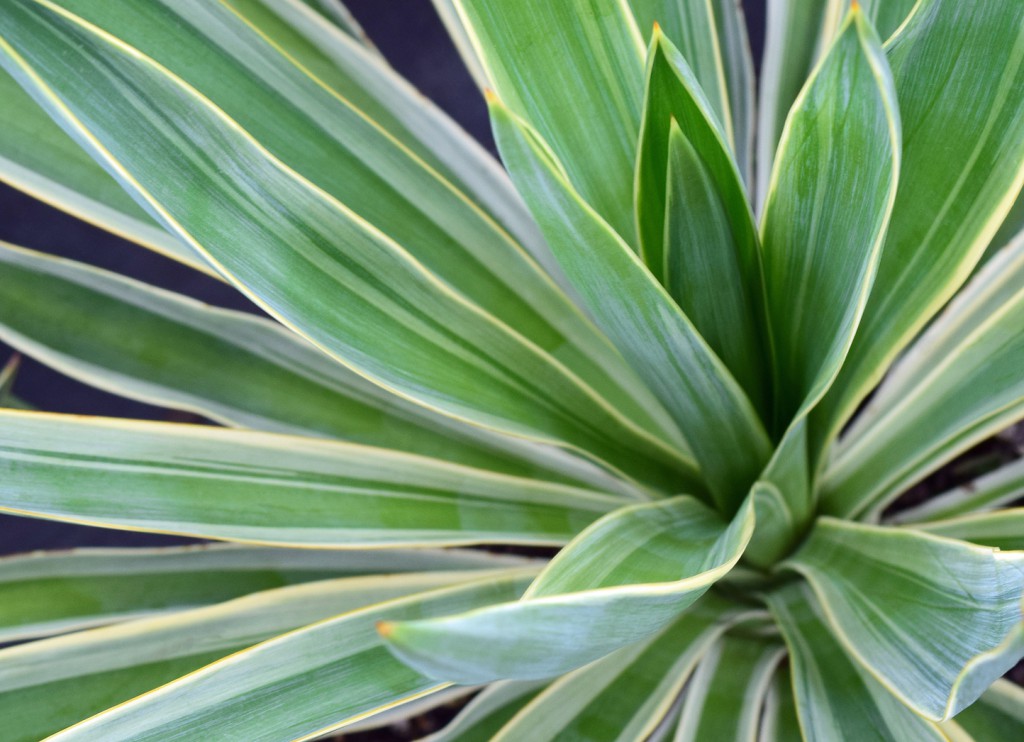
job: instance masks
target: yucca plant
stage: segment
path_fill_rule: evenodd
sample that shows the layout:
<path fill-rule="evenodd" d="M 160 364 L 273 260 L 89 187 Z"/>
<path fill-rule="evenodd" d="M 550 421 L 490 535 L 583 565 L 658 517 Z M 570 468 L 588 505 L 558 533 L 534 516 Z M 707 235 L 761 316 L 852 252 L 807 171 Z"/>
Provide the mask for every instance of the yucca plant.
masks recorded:
<path fill-rule="evenodd" d="M 0 248 L 0 338 L 76 379 L 130 398 L 197 413 L 226 427 L 76 417 L 12 408 L 10 368 L 0 387 L 0 509 L 18 515 L 235 543 L 212 546 L 38 553 L 0 561 L 0 736 L 1 740 L 297 740 L 390 723 L 483 689 L 434 740 L 1010 740 L 1024 737 L 1024 692 L 1001 677 L 1024 655 L 1024 508 L 1007 507 L 1024 492 L 1023 461 L 1010 461 L 965 486 L 909 507 L 891 508 L 902 493 L 1024 416 L 1024 238 L 1016 200 L 1024 180 L 1024 2 L 771 0 L 758 98 L 743 14 L 734 0 L 434 0 L 486 96 L 505 174 L 484 150 L 397 76 L 334 0 L 1 0 L 0 177 L 28 193 L 235 286 L 271 318 L 220 309 L 92 267 L 7 245 Z"/>

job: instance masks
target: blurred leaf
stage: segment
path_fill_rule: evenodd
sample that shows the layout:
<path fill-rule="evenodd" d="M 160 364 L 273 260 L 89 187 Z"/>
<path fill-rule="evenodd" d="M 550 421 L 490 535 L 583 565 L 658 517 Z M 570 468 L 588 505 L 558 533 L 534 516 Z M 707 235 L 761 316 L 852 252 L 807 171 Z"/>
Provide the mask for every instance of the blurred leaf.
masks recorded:
<path fill-rule="evenodd" d="M 420 742 L 490 742 L 497 731 L 544 689 L 547 683 L 534 681 L 504 681 L 491 684 L 475 697 L 441 730 L 425 738 Z"/>
<path fill-rule="evenodd" d="M 680 721 L 673 742 L 701 742 L 705 740 L 745 742 L 756 739 L 759 731 L 763 704 L 769 689 L 774 671 L 785 653 L 777 642 L 739 635 L 728 635 L 721 639 L 704 655 L 692 676 L 683 704 Z"/>
<path fill-rule="evenodd" d="M 954 517 L 911 524 L 907 527 L 949 538 L 957 539 L 1003 550 L 1024 551 L 1024 507 L 1015 507 L 996 510 L 990 512 L 970 513 Z"/>

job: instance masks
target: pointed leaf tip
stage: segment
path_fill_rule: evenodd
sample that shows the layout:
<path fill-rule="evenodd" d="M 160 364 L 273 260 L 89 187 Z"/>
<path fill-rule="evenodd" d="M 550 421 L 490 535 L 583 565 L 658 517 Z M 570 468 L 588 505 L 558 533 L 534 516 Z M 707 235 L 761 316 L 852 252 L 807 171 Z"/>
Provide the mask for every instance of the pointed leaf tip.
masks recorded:
<path fill-rule="evenodd" d="M 387 640 L 394 634 L 395 622 L 382 620 L 375 623 L 375 627 L 378 633 L 383 639 Z"/>
<path fill-rule="evenodd" d="M 485 100 L 488 104 L 493 104 L 498 102 L 498 97 L 494 90 L 490 88 L 484 88 L 483 93 Z"/>

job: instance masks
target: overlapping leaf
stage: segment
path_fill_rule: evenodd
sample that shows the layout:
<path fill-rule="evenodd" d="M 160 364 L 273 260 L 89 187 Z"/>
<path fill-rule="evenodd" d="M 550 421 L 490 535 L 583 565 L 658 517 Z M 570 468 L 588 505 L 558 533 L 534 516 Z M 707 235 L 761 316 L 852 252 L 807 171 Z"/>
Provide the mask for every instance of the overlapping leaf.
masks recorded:
<path fill-rule="evenodd" d="M 775 364 L 776 429 L 783 430 L 792 418 L 805 413 L 821 398 L 836 376 L 850 346 L 870 290 L 895 195 L 900 166 L 900 120 L 890 72 L 877 36 L 862 12 L 851 11 L 831 49 L 798 98 L 786 124 L 765 205 L 762 236 L 767 305 Z"/>
<path fill-rule="evenodd" d="M 843 739 L 853 731 L 863 740 L 915 740 L 941 742 L 947 738 L 932 724 L 905 706 L 863 668 L 856 664 L 836 638 L 806 585 L 794 584 L 768 595 L 768 603 L 788 646 L 792 688 L 779 688 L 779 694 L 792 694 L 795 698 L 803 739 L 814 740 Z M 794 737 L 791 729 L 782 739 Z"/>
<path fill-rule="evenodd" d="M 516 714 L 493 738 L 497 742 L 514 742 L 527 739 L 537 742 L 548 742 L 552 740 L 592 738 L 617 742 L 646 739 L 665 719 L 696 664 L 729 626 L 758 612 L 743 609 L 709 593 L 674 623 L 653 638 L 623 648 L 605 658 L 560 678 Z"/>
<path fill-rule="evenodd" d="M 674 742 L 702 742 L 706 740 L 745 742 L 758 738 L 763 704 L 770 687 L 774 671 L 785 653 L 778 641 L 736 634 L 724 637 L 704 655 L 692 676 L 683 704 L 680 720 L 674 736 Z"/>
<path fill-rule="evenodd" d="M 429 675 L 470 685 L 502 678 L 531 679 L 548 677 L 567 672 L 659 631 L 692 604 L 737 563 L 753 529 L 753 510 L 748 501 L 729 524 L 692 497 L 686 496 L 619 510 L 596 522 L 557 555 L 520 601 L 436 620 L 389 624 L 381 628 L 397 656 Z"/>
<path fill-rule="evenodd" d="M 379 188 L 354 176 L 369 171 L 339 144 L 362 132 L 366 152 L 381 158 L 379 130 L 349 110 L 352 128 L 336 119 L 330 138 L 312 124 L 307 112 L 278 103 L 286 92 L 330 118 L 348 109 L 308 78 L 290 80 L 284 91 L 265 88 L 260 77 L 301 73 L 254 34 L 233 36 L 240 57 L 221 67 L 184 70 L 266 137 L 301 169 L 314 169 L 330 186 L 387 211 L 386 218 L 414 231 L 417 250 L 443 249 L 446 276 L 499 313 L 512 312 L 518 329 L 533 335 L 543 349 L 467 301 L 400 246 L 265 149 L 224 112 L 166 68 L 46 1 L 18 0 L 2 7 L 6 36 L 4 61 L 65 126 L 89 137 L 93 152 L 177 231 L 223 264 L 262 306 L 365 375 L 450 414 L 490 426 L 546 438 L 577 439 L 574 443 L 662 484 L 682 462 L 648 432 L 665 429 L 646 414 L 664 417 L 652 399 L 647 407 L 634 404 L 633 395 L 646 396 L 612 351 L 508 241 L 502 241 L 488 221 L 428 172 L 393 162 L 371 176 L 403 182 L 421 199 L 438 197 L 491 236 L 473 243 L 477 256 L 454 261 L 452 240 L 431 241 L 439 226 L 422 225 L 407 207 L 377 197 Z M 206 56 L 201 35 L 184 34 L 184 39 L 158 37 L 157 55 L 180 68 Z M 600 395 L 606 394 L 649 425 L 643 430 L 607 405 Z M 492 281 L 504 281 L 531 296 L 524 315 L 513 307 L 525 305 Z M 145 122 L 145 137 L 124 136 L 125 120 Z M 448 206 L 418 203 L 435 218 L 449 219 Z M 599 365 L 582 359 L 576 339 L 603 359 Z M 209 18 L 209 28 L 240 21 L 230 13 Z M 558 361 L 563 358 L 594 382 L 596 390 Z M 490 279 L 468 268 L 490 260 Z M 129 36 L 138 36 L 145 25 L 133 15 Z M 167 12 L 148 3 L 139 19 Z M 217 13 L 213 6 L 187 4 L 189 11 Z M 339 159 L 323 157 L 313 142 L 329 147 Z M 110 7 L 88 2 L 90 13 L 101 14 Z M 555 326 L 573 324 L 569 338 Z M 106 13 L 114 25 L 126 14 Z M 430 181 L 419 191 L 408 181 Z M 545 307 L 544 295 L 559 306 Z"/>
<path fill-rule="evenodd" d="M 971 284 L 919 340 L 880 393 L 880 401 L 844 439 L 822 480 L 824 506 L 833 514 L 874 517 L 903 490 L 957 455 L 1024 416 L 1024 321 L 1024 237 L 987 264 Z"/>
<path fill-rule="evenodd" d="M 39 107 L 8 73 L 0 70 L 0 99 L 5 103 L 0 109 L 0 180 L 39 199 L 102 228 L 136 242 L 166 256 L 215 276 L 217 272 L 194 250 L 164 229 L 125 193 L 121 186 Z"/>
<path fill-rule="evenodd" d="M 445 544 L 517 541 L 540 543 L 566 542 L 585 525 L 622 503 L 621 499 L 580 489 L 510 477 L 387 450 L 321 440 L 206 427 L 78 417 L 0 410 L 0 510 L 39 517 L 136 530 L 159 531 L 238 541 L 334 548 L 364 545 Z"/>
<path fill-rule="evenodd" d="M 897 512 L 891 519 L 898 523 L 917 523 L 951 518 L 978 513 L 984 513 L 1010 504 L 1024 496 L 1024 458 L 1006 465 L 967 484 L 931 498 L 917 507 Z"/>
<path fill-rule="evenodd" d="M 6 289 L 0 296 L 0 339 L 73 377 L 125 397 L 196 412 L 223 423 L 279 432 L 331 437 L 434 457 L 480 468 L 542 479 L 583 479 L 602 489 L 623 487 L 598 468 L 559 449 L 465 425 L 390 393 L 334 362 L 298 336 L 273 323 L 243 313 L 221 310 L 100 270 L 0 243 L 0 278 Z"/>
<path fill-rule="evenodd" d="M 927 719 L 947 720 L 977 699 L 985 689 L 1024 656 L 1024 552 L 1004 552 L 908 530 L 861 525 L 822 517 L 803 547 L 785 563 L 807 577 L 831 627 L 847 651 L 896 696 Z"/>
<path fill-rule="evenodd" d="M 120 706 L 116 706 L 52 737 L 55 742 L 117 739 L 136 742 L 195 737 L 252 740 L 256 742 L 309 739 L 442 690 L 447 684 L 428 679 L 391 658 L 374 629 L 374 620 L 427 617 L 515 598 L 529 580 L 529 573 L 515 572 L 471 581 L 437 577 L 418 576 L 425 592 L 394 598 L 401 593 L 394 589 L 390 595 L 373 595 L 374 585 L 383 577 L 366 578 L 361 602 L 333 608 L 322 617 L 335 616 L 273 638 L 227 657 Z M 262 639 L 250 629 L 243 647 Z M 387 601 L 355 609 L 377 600 Z M 272 620 L 263 610 L 264 621 Z M 208 656 L 201 665 L 214 659 Z"/>
<path fill-rule="evenodd" d="M 977 742 L 988 740 L 1014 739 L 1024 734 L 1024 691 L 1017 685 L 1005 680 L 997 680 L 974 704 L 957 715 L 955 722 Z"/>
<path fill-rule="evenodd" d="M 489 82 L 511 110 L 531 124 L 550 145 L 566 169 L 568 179 L 585 200 L 628 242 L 633 242 L 632 177 L 642 96 L 643 42 L 626 0 L 508 0 L 496 3 L 488 0 L 454 0 Z"/>
<path fill-rule="evenodd" d="M 834 436 L 898 354 L 962 285 L 1012 205 L 1024 181 L 1024 5 L 1014 0 L 1001 0 L 968 6 L 955 0 L 921 0 L 907 25 L 886 45 L 904 126 L 903 159 L 899 192 L 875 283 L 859 330 L 842 372 L 816 416 L 816 441 Z"/>
<path fill-rule="evenodd" d="M 769 356 L 764 341 L 763 293 L 756 230 L 736 165 L 714 113 L 687 61 L 660 31 L 655 31 L 648 57 L 645 102 L 636 172 L 636 209 L 641 251 L 648 268 L 660 281 L 739 382 L 762 415 L 766 415 L 769 380 L 766 371 Z"/>
<path fill-rule="evenodd" d="M 513 178 L 541 226 L 565 274 L 578 293 L 586 310 L 672 415 L 693 452 L 713 497 L 726 510 L 735 510 L 770 454 L 770 444 L 761 422 L 745 394 L 700 336 L 696 329 L 618 235 L 573 190 L 559 164 L 538 134 L 496 99 L 489 106 L 500 151 Z"/>
<path fill-rule="evenodd" d="M 220 546 L 193 546 L 156 549 L 82 549 L 65 552 L 42 552 L 0 559 L 0 643 L 70 631 L 147 615 L 220 602 L 261 590 L 334 577 L 388 573 L 495 568 L 515 564 L 518 560 L 470 552 L 446 551 L 352 551 L 336 552 Z"/>

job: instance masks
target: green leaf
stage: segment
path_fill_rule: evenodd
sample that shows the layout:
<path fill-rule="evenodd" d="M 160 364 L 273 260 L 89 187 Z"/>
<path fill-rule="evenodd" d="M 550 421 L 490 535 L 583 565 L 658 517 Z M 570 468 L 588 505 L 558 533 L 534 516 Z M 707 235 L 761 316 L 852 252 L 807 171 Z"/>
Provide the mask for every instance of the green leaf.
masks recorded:
<path fill-rule="evenodd" d="M 383 600 L 471 581 L 476 575 L 460 571 L 428 574 L 374 576 L 320 581 L 259 592 L 215 605 L 136 620 L 0 650 L 0 712 L 5 720 L 5 742 L 32 742 L 196 670 L 209 663 L 277 635 Z"/>
<path fill-rule="evenodd" d="M 214 268 L 192 248 L 163 229 L 123 190 L 121 186 L 39 107 L 9 74 L 0 69 L 0 99 L 5 103 L 0 109 L 0 180 L 36 198 L 101 228 L 211 275 L 217 276 Z"/>
<path fill-rule="evenodd" d="M 581 195 L 626 241 L 633 242 L 635 231 L 632 212 L 633 171 L 641 107 L 643 42 L 626 0 L 507 0 L 497 3 L 486 0 L 454 0 L 489 82 L 513 112 L 527 121 L 550 144 L 557 158 L 564 164 L 568 180 Z"/>
<path fill-rule="evenodd" d="M 533 257 L 546 267 L 550 266 L 550 254 L 507 176 L 493 157 L 474 139 L 388 65 L 378 53 L 368 47 L 361 29 L 348 28 L 345 35 L 339 33 L 316 14 L 308 11 L 299 0 L 225 0 L 231 10 L 253 27 L 279 52 L 286 55 L 320 85 L 360 111 L 429 166 L 437 171 L 501 223 Z M 306 0 L 322 7 L 335 17 L 341 7 L 335 0 Z"/>
<path fill-rule="evenodd" d="M 851 11 L 828 54 L 799 96 L 785 125 L 765 205 L 762 239 L 768 311 L 775 362 L 776 430 L 781 430 L 815 404 L 828 389 L 843 362 L 867 300 L 896 191 L 900 167 L 900 121 L 892 79 L 877 36 L 862 12 Z"/>
<path fill-rule="evenodd" d="M 868 433 L 889 408 L 896 404 L 906 395 L 933 369 L 948 357 L 957 353 L 973 334 L 993 315 L 1004 311 L 1020 291 L 1024 275 L 1024 232 L 1008 244 L 961 290 L 945 310 L 888 371 L 886 378 L 845 434 L 840 447 L 853 442 L 861 435 Z"/>
<path fill-rule="evenodd" d="M 828 621 L 845 649 L 896 696 L 924 717 L 935 721 L 949 719 L 978 698 L 984 690 L 1024 656 L 1024 624 L 1021 613 L 1024 590 L 1024 552 L 1003 552 L 909 530 L 860 525 L 822 517 L 801 549 L 784 564 L 800 572 L 810 583 Z"/>
<path fill-rule="evenodd" d="M 778 667 L 771 686 L 764 700 L 764 708 L 758 742 L 805 742 L 799 724 L 790 670 L 788 663 Z"/>
<path fill-rule="evenodd" d="M 907 708 L 866 670 L 855 663 L 834 634 L 806 584 L 794 583 L 767 595 L 768 604 L 785 639 L 789 652 L 792 687 L 804 740 L 845 740 L 854 729 L 858 740 L 886 742 L 902 740 L 941 741 L 947 739 L 936 726 Z M 924 679 L 919 676 L 911 683 L 920 684 Z M 793 738 L 790 731 L 779 739 Z"/>
<path fill-rule="evenodd" d="M 274 4 L 274 9 L 287 9 L 304 5 L 314 10 L 318 15 L 327 20 L 354 40 L 358 42 L 370 51 L 377 51 L 371 41 L 357 20 L 347 8 L 342 4 L 341 0 L 268 0 Z"/>
<path fill-rule="evenodd" d="M 882 39 L 887 39 L 895 33 L 911 13 L 917 3 L 917 0 L 861 0 L 861 4 L 865 11 L 871 18 Z M 845 0 L 847 5 L 850 0 Z"/>
<path fill-rule="evenodd" d="M 214 256 L 260 305 L 365 376 L 448 415 L 547 441 L 560 440 L 631 469 L 655 486 L 663 486 L 685 462 L 657 437 L 664 414 L 610 348 L 510 241 L 429 172 L 392 161 L 364 183 L 356 174 L 370 172 L 343 145 L 363 144 L 365 156 L 384 157 L 381 131 L 324 91 L 250 31 L 229 37 L 241 58 L 228 65 L 184 71 L 218 97 L 295 166 L 314 171 L 322 182 L 356 201 L 368 199 L 402 230 L 414 230 L 419 259 L 459 275 L 439 276 L 386 235 L 277 157 L 192 87 L 153 60 L 65 12 L 25 0 L 0 7 L 7 40 L 3 60 L 70 129 L 90 132 L 92 149 L 174 229 Z M 161 36 L 184 25 L 161 18 L 159 6 L 148 3 L 138 13 L 107 13 L 110 24 L 132 19 L 130 34 L 137 37 L 142 19 L 157 13 L 153 32 L 161 58 L 181 66 L 210 54 L 198 33 Z M 467 239 L 478 253 L 455 260 L 452 239 L 441 240 L 437 224 L 425 225 L 426 212 L 440 220 L 475 220 L 478 240 Z M 486 313 L 442 280 L 447 277 L 492 308 L 518 317 L 517 330 L 531 334 L 538 344 Z M 381 197 L 379 180 L 392 178 L 408 190 L 400 198 L 426 199 L 417 218 L 407 202 Z M 242 23 L 221 5 L 175 5 L 182 12 L 215 14 L 208 25 Z M 279 103 L 281 96 L 293 95 L 331 121 L 314 127 L 306 113 Z M 275 96 L 256 74 L 296 78 Z M 125 136 L 126 122 L 144 122 L 145 136 Z M 532 296 L 516 298 L 492 282 L 503 281 Z M 604 400 L 605 393 L 628 411 L 624 416 Z M 86 0 L 93 13 L 114 8 Z M 562 364 L 564 359 L 595 386 Z M 634 403 L 634 392 L 650 403 Z"/>
<path fill-rule="evenodd" d="M 919 524 L 921 521 L 930 522 L 988 511 L 1007 506 L 1024 496 L 1024 458 L 1005 465 L 1004 466 L 969 483 L 929 499 L 917 507 L 897 512 L 891 520 L 897 523 Z"/>
<path fill-rule="evenodd" d="M 1016 0 L 999 0 L 969 6 L 955 0 L 922 0 L 908 23 L 887 46 L 904 127 L 903 158 L 899 191 L 875 283 L 856 338 L 840 375 L 815 416 L 815 440 L 820 443 L 834 437 L 887 370 L 890 363 L 965 282 L 1009 210 L 1024 182 L 1024 5 Z"/>
<path fill-rule="evenodd" d="M 387 450 L 321 440 L 199 426 L 66 416 L 0 410 L 0 510 L 36 517 L 133 530 L 165 532 L 243 542 L 328 548 L 497 542 L 564 543 L 595 518 L 622 503 L 621 499 L 565 486 L 515 478 Z"/>
<path fill-rule="evenodd" d="M 432 676 L 469 685 L 499 679 L 533 679 L 549 677 L 572 670 L 661 630 L 692 604 L 737 563 L 753 529 L 753 510 L 748 502 L 728 525 L 695 499 L 686 496 L 619 510 L 596 522 L 562 550 L 534 582 L 521 601 L 439 619 L 382 626 L 391 648 L 402 660 Z"/>
<path fill-rule="evenodd" d="M 770 442 L 749 400 L 688 320 L 620 237 L 577 195 L 537 133 L 494 98 L 489 105 L 499 148 L 516 184 L 535 215 L 565 273 L 577 291 L 587 311 L 675 419 L 694 454 L 714 499 L 724 509 L 735 510 L 770 453 Z"/>
<path fill-rule="evenodd" d="M 856 424 L 837 449 L 821 482 L 825 509 L 834 515 L 875 517 L 904 490 L 962 452 L 1024 417 L 1024 330 L 1024 238 L 987 265 L 910 350 L 905 360 L 894 369 L 892 379 L 863 423 Z"/>
<path fill-rule="evenodd" d="M 758 102 L 756 204 L 761 205 L 767 193 L 775 154 L 789 111 L 815 66 L 828 47 L 824 31 L 828 0 L 774 0 L 766 6 L 765 42 L 759 81 Z"/>
<path fill-rule="evenodd" d="M 957 715 L 955 722 L 979 742 L 986 740 L 1008 740 L 1020 738 L 1024 732 L 1024 690 L 1019 686 L 1007 680 L 997 680 L 976 702 Z"/>
<path fill-rule="evenodd" d="M 279 432 L 330 437 L 403 451 L 505 473 L 557 481 L 589 481 L 593 487 L 620 492 L 624 484 L 596 467 L 555 448 L 462 424 L 390 393 L 331 360 L 292 332 L 250 314 L 218 309 L 91 267 L 0 243 L 0 280 L 6 288 L 0 296 L 0 339 L 72 377 L 112 393 L 160 405 L 193 411 L 222 423 Z"/>
<path fill-rule="evenodd" d="M 473 47 L 473 43 L 459 15 L 455 0 L 432 0 L 435 10 L 441 19 L 450 37 L 472 78 L 481 90 L 489 89 L 491 85 L 481 61 Z"/>
<path fill-rule="evenodd" d="M 545 687 L 547 683 L 534 681 L 505 681 L 491 684 L 475 697 L 441 730 L 423 739 L 422 742 L 489 742 L 498 731 Z"/>
<path fill-rule="evenodd" d="M 683 703 L 681 716 L 673 742 L 695 742 L 707 740 L 745 742 L 757 739 L 763 704 L 769 689 L 774 671 L 785 653 L 777 642 L 737 634 L 724 637 L 707 652 L 693 674 Z"/>
<path fill-rule="evenodd" d="M 716 6 L 723 4 L 716 0 L 629 0 L 638 24 L 644 33 L 656 26 L 655 37 L 663 32 L 685 60 L 716 119 L 721 124 L 730 150 L 735 151 L 735 138 L 728 81 L 722 51 L 723 40 L 720 35 L 716 17 Z"/>
<path fill-rule="evenodd" d="M 932 520 L 922 523 L 912 523 L 907 527 L 945 537 L 962 540 L 998 549 L 1024 551 L 1024 508 L 1016 507 L 989 512 L 971 513 L 940 520 Z"/>
<path fill-rule="evenodd" d="M 745 611 L 709 593 L 669 627 L 654 637 L 623 648 L 594 663 L 581 668 L 557 680 L 535 698 L 493 737 L 494 742 L 516 742 L 523 739 L 538 742 L 571 739 L 591 739 L 612 742 L 647 739 L 666 718 L 698 661 L 730 626 L 757 611 Z"/>
<path fill-rule="evenodd" d="M 764 417 L 767 409 L 766 396 L 770 382 L 765 373 L 768 355 L 764 342 L 763 291 L 756 230 L 737 167 L 725 141 L 724 134 L 685 59 L 660 32 L 655 32 L 648 58 L 647 83 L 636 176 L 636 208 L 642 255 L 653 274 L 658 278 L 736 378 Z"/>
<path fill-rule="evenodd" d="M 712 0 L 729 97 L 732 121 L 734 145 L 733 150 L 739 169 L 743 176 L 748 192 L 752 192 L 753 184 L 754 147 L 756 128 L 755 72 L 749 36 L 742 4 L 733 0 Z"/>
<path fill-rule="evenodd" d="M 65 552 L 42 552 L 0 559 L 0 643 L 59 633 L 154 614 L 215 603 L 265 589 L 347 575 L 494 568 L 504 565 L 515 565 L 517 561 L 480 553 L 451 551 L 353 551 L 335 552 L 220 546 L 193 546 L 155 549 L 82 549 Z"/>
<path fill-rule="evenodd" d="M 392 588 L 390 595 L 373 595 L 383 577 L 364 578 L 364 595 L 347 606 L 336 606 L 319 621 L 225 657 L 160 688 L 97 715 L 52 737 L 55 742 L 106 740 L 154 741 L 172 738 L 243 739 L 258 742 L 312 738 L 443 689 L 446 684 L 430 681 L 392 659 L 374 630 L 376 619 L 431 616 L 516 597 L 529 578 L 519 572 L 471 581 L 461 578 L 420 576 L 423 592 L 399 598 L 404 593 Z M 183 636 L 209 636 L 208 628 L 177 622 L 168 627 L 181 646 Z M 249 646 L 262 637 L 235 620 L 227 624 L 230 637 L 238 629 L 249 629 L 242 646 Z M 142 632 L 134 643 L 152 647 L 151 637 Z M 131 645 L 123 641 L 116 646 L 126 653 Z M 413 586 L 409 578 L 404 578 L 406 595 Z M 106 657 L 111 655 L 110 647 L 98 647 Z M 264 622 L 275 620 L 261 610 Z M 359 608 L 379 599 L 387 601 Z M 274 626 L 272 636 L 284 627 Z M 231 617 L 225 610 L 220 619 Z"/>

